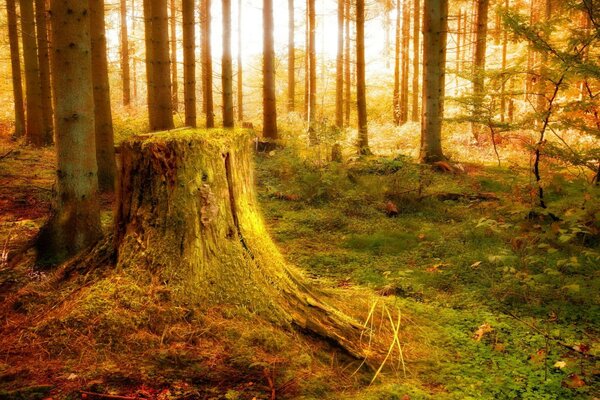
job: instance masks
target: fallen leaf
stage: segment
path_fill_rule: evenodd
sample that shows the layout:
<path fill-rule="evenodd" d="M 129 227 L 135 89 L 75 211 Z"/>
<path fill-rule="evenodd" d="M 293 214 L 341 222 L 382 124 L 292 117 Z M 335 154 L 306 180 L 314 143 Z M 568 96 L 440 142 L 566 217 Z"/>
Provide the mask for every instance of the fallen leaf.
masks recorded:
<path fill-rule="evenodd" d="M 566 367 L 567 363 L 564 361 L 558 361 L 552 366 L 555 368 L 562 369 Z"/>
<path fill-rule="evenodd" d="M 477 268 L 483 263 L 480 261 L 478 261 L 472 264 L 471 265 L 470 267 L 473 268 Z"/>
<path fill-rule="evenodd" d="M 474 339 L 479 342 L 485 335 L 490 333 L 494 331 L 490 324 L 486 323 L 483 323 L 477 330 L 474 335 Z"/>
<path fill-rule="evenodd" d="M 578 388 L 582 387 L 586 385 L 585 381 L 580 378 L 577 374 L 570 374 L 566 379 L 562 381 L 561 385 L 564 387 L 572 389 Z"/>

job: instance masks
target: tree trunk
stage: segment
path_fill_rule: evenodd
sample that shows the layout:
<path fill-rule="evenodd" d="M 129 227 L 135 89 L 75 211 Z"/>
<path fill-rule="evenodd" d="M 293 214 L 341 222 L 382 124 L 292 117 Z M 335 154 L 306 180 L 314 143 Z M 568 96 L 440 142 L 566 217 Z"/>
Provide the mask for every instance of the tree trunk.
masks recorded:
<path fill-rule="evenodd" d="M 144 25 L 145 45 L 146 82 L 147 84 L 147 98 L 148 112 L 150 131 L 152 127 L 157 126 L 157 111 L 154 103 L 156 100 L 156 92 L 154 56 L 153 54 L 154 50 L 152 31 L 152 23 L 151 0 L 143 0 Z"/>
<path fill-rule="evenodd" d="M 315 6 L 315 0 L 307 0 L 308 26 L 308 63 L 309 65 L 308 72 L 308 126 L 309 144 L 316 145 L 318 141 L 315 125 L 316 121 L 316 48 L 315 27 L 316 23 Z"/>
<path fill-rule="evenodd" d="M 19 138 L 25 134 L 25 116 L 22 83 L 20 58 L 16 9 L 15 0 L 6 0 L 6 4 L 7 10 L 9 43 L 10 47 L 12 83 L 14 103 L 15 125 L 14 137 Z"/>
<path fill-rule="evenodd" d="M 344 64 L 345 96 L 344 103 L 345 101 L 345 115 L 344 126 L 347 127 L 350 125 L 350 116 L 351 112 L 352 96 L 351 92 L 352 88 L 351 81 L 351 71 L 350 67 L 351 63 L 351 48 L 350 44 L 351 40 L 350 29 L 351 9 L 350 0 L 344 0 L 345 4 L 345 60 Z"/>
<path fill-rule="evenodd" d="M 168 14 L 167 5 L 164 0 L 150 0 L 151 5 L 150 9 L 152 18 L 151 21 L 152 50 L 155 91 L 156 98 L 151 102 L 151 106 L 155 109 L 156 117 L 156 125 L 150 127 L 151 131 L 170 129 L 174 128 L 173 117 L 173 107 L 170 68 L 168 22 Z"/>
<path fill-rule="evenodd" d="M 222 135 L 208 132 L 189 131 L 136 138 L 125 143 L 122 149 L 123 167 L 116 213 L 115 247 L 118 251 L 117 262 L 120 268 L 143 265 L 160 275 L 160 280 L 168 283 L 175 300 L 209 307 L 226 305 L 246 308 L 281 326 L 294 327 L 313 333 L 336 343 L 356 357 L 364 358 L 366 345 L 360 343 L 364 328 L 352 319 L 324 303 L 313 294 L 297 271 L 288 266 L 272 241 L 262 221 L 255 194 L 252 167 L 251 137 L 247 132 Z"/>
<path fill-rule="evenodd" d="M 400 123 L 403 124 L 408 121 L 409 79 L 409 61 L 410 55 L 409 51 L 410 35 L 410 0 L 403 0 L 402 15 L 402 60 L 401 79 L 400 102 Z"/>
<path fill-rule="evenodd" d="M 458 91 L 458 78 L 461 72 L 461 52 L 463 44 L 463 39 L 462 35 L 463 23 L 462 25 L 463 13 L 462 8 L 460 8 L 458 12 L 457 18 L 456 49 L 456 64 L 455 66 L 457 79 L 456 82 L 457 87 L 456 88 Z"/>
<path fill-rule="evenodd" d="M 36 245 L 39 264 L 56 264 L 75 254 L 84 248 L 97 241 L 101 235 L 99 203 L 97 193 L 97 171 L 94 129 L 94 103 L 93 94 L 89 5 L 87 0 L 53 0 L 51 4 L 51 16 L 53 45 L 52 58 L 53 70 L 59 72 L 52 75 L 56 103 L 55 118 L 57 149 L 57 187 L 56 208 L 49 220 L 40 231 Z"/>
<path fill-rule="evenodd" d="M 175 0 L 170 0 L 170 49 L 171 61 L 172 103 L 173 111 L 176 112 L 178 111 L 179 102 L 178 91 L 178 72 L 177 49 L 177 41 L 176 28 L 177 24 L 176 17 L 176 9 Z"/>
<path fill-rule="evenodd" d="M 386 69 L 390 67 L 390 31 L 391 26 L 390 13 L 394 9 L 393 0 L 383 0 L 383 19 L 384 39 L 384 43 L 383 56 L 385 64 Z"/>
<path fill-rule="evenodd" d="M 358 138 L 357 143 L 358 153 L 362 155 L 370 154 L 368 137 L 367 120 L 366 95 L 365 66 L 365 34 L 364 30 L 365 14 L 365 0 L 356 0 L 356 7 L 356 57 L 357 91 L 358 132 Z"/>
<path fill-rule="evenodd" d="M 474 101 L 473 114 L 473 120 L 477 120 L 482 114 L 482 106 L 484 94 L 486 50 L 489 0 L 477 0 L 476 26 L 473 77 L 473 97 Z M 482 130 L 482 125 L 474 121 L 471 125 L 473 137 L 478 141 Z"/>
<path fill-rule="evenodd" d="M 501 87 L 501 91 L 500 118 L 502 123 L 506 122 L 505 121 L 506 109 L 506 85 L 507 81 L 506 76 L 507 56 L 508 32 L 509 31 L 505 29 L 502 33 L 502 49 L 501 70 L 502 78 Z M 505 0 L 504 8 L 508 9 L 509 5 L 509 0 Z"/>
<path fill-rule="evenodd" d="M 196 127 L 196 68 L 195 45 L 195 0 L 182 0 L 183 37 L 184 89 L 185 126 Z"/>
<path fill-rule="evenodd" d="M 137 47 L 134 41 L 134 45 L 132 47 L 133 56 L 131 60 L 132 66 L 132 74 L 133 78 L 132 83 L 133 96 L 134 102 L 138 103 L 137 102 L 138 94 L 138 80 L 137 67 L 138 63 L 137 58 Z M 131 0 L 132 18 L 132 31 L 135 32 L 137 31 L 137 13 L 135 7 L 135 0 Z"/>
<path fill-rule="evenodd" d="M 422 98 L 423 110 L 421 122 L 421 137 L 420 162 L 429 163 L 444 160 L 441 142 L 441 135 L 444 105 L 446 48 L 448 0 L 425 0 L 424 5 L 423 30 L 423 61 L 424 69 L 422 86 L 423 86 Z"/>
<path fill-rule="evenodd" d="M 93 94 L 95 110 L 95 127 L 96 155 L 98 170 L 98 183 L 100 191 L 106 193 L 113 193 L 115 189 L 116 167 L 110 96 L 106 42 L 104 0 L 89 0 L 91 48 L 92 52 L 92 68 Z"/>
<path fill-rule="evenodd" d="M 123 92 L 123 106 L 129 106 L 131 102 L 131 81 L 129 63 L 129 45 L 128 38 L 127 15 L 127 0 L 120 0 L 120 44 L 121 66 L 121 72 Z"/>
<path fill-rule="evenodd" d="M 420 29 L 421 11 L 420 0 L 414 0 L 413 15 L 413 65 L 412 88 L 412 101 L 411 120 L 415 122 L 419 121 L 420 116 L 419 111 L 419 97 L 420 93 L 419 88 L 420 62 L 420 36 L 421 34 Z"/>
<path fill-rule="evenodd" d="M 337 34 L 337 46 L 336 69 L 336 128 L 343 128 L 343 88 L 344 90 L 343 83 L 344 78 L 343 71 L 343 47 L 344 9 L 344 0 L 338 0 L 338 8 L 337 15 L 338 19 Z"/>
<path fill-rule="evenodd" d="M 230 128 L 234 126 L 233 92 L 233 75 L 232 64 L 231 41 L 231 0 L 222 0 L 222 13 L 223 33 L 222 38 L 223 42 L 222 65 L 222 86 L 223 108 L 223 127 Z"/>
<path fill-rule="evenodd" d="M 541 125 L 548 107 L 547 90 L 547 85 L 548 73 L 547 69 L 548 55 L 545 51 L 540 54 L 540 61 L 537 73 L 538 77 L 537 76 L 536 94 L 537 98 L 536 105 L 536 111 L 539 115 L 536 120 L 541 127 Z M 551 17 L 552 9 L 552 5 L 551 0 L 546 0 L 543 2 L 544 8 L 544 21 L 548 21 Z"/>
<path fill-rule="evenodd" d="M 238 0 L 238 42 L 237 65 L 237 115 L 238 121 L 242 122 L 244 119 L 243 94 L 243 74 L 242 51 L 242 26 L 242 0 Z"/>
<path fill-rule="evenodd" d="M 203 101 L 203 107 L 206 118 L 206 128 L 214 128 L 213 92 L 212 73 L 212 60 L 211 37 L 211 0 L 200 0 L 201 5 L 200 10 L 201 39 L 202 79 Z"/>
<path fill-rule="evenodd" d="M 37 52 L 36 33 L 35 26 L 33 0 L 20 0 L 21 23 L 26 89 L 26 106 L 27 110 L 26 117 L 26 135 L 27 143 L 36 146 L 43 146 L 49 144 L 46 139 L 43 121 L 43 106 L 39 66 Z"/>
<path fill-rule="evenodd" d="M 401 43 L 401 0 L 396 0 L 396 15 L 395 38 L 395 53 L 394 76 L 393 103 L 394 122 L 396 126 L 400 125 L 400 81 L 401 59 L 400 55 Z"/>
<path fill-rule="evenodd" d="M 40 78 L 42 101 L 44 143 L 50 144 L 53 143 L 53 110 L 50 77 L 49 43 L 48 36 L 48 28 L 46 16 L 46 0 L 35 0 L 36 16 L 36 26 L 38 53 L 38 62 L 40 70 Z"/>
<path fill-rule="evenodd" d="M 293 112 L 295 109 L 295 36 L 295 17 L 294 0 L 288 0 L 288 112 Z"/>
<path fill-rule="evenodd" d="M 263 138 L 274 140 L 278 138 L 277 123 L 276 99 L 275 88 L 275 58 L 273 32 L 274 31 L 273 16 L 273 4 L 272 0 L 263 0 Z"/>

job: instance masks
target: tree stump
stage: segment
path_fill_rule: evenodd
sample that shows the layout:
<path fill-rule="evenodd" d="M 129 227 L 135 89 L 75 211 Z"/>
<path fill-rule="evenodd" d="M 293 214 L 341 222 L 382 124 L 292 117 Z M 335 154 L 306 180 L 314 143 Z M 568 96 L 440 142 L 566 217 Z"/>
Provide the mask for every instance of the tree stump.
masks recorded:
<path fill-rule="evenodd" d="M 280 326 L 292 326 L 311 332 L 336 343 L 355 357 L 363 358 L 367 350 L 360 344 L 364 328 L 354 320 L 322 302 L 307 286 L 300 274 L 286 263 L 268 234 L 258 209 L 254 186 L 253 167 L 251 160 L 251 136 L 249 131 L 190 130 L 137 136 L 121 146 L 122 167 L 119 185 L 115 229 L 115 246 L 118 266 L 122 268 L 137 264 L 149 268 L 167 284 L 175 297 L 188 303 L 210 306 L 229 305 L 248 308 Z"/>

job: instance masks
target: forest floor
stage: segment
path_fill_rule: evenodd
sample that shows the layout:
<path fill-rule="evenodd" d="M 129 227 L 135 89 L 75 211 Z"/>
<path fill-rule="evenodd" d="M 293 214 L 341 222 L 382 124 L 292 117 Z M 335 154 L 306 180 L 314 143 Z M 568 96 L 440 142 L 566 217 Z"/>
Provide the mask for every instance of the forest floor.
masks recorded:
<path fill-rule="evenodd" d="M 80 398 L 78 390 L 99 391 L 146 398 L 266 399 L 270 398 L 347 399 L 593 399 L 600 395 L 600 247 L 598 189 L 587 185 L 582 178 L 563 168 L 545 174 L 548 209 L 531 212 L 534 189 L 527 166 L 506 162 L 507 166 L 464 164 L 438 170 L 418 166 L 407 156 L 349 159 L 343 166 L 301 156 L 303 150 L 293 146 L 255 157 L 259 199 L 268 229 L 288 261 L 303 270 L 314 282 L 347 298 L 347 310 L 362 307 L 357 316 L 373 310 L 401 324 L 398 337 L 405 359 L 390 359 L 381 371 L 356 371 L 357 363 L 334 354 L 328 346 L 297 334 L 258 326 L 254 332 L 235 332 L 245 315 L 178 316 L 186 310 L 168 310 L 168 302 L 159 304 L 161 293 L 155 282 L 133 281 L 126 273 L 94 271 L 51 292 L 43 286 L 48 274 L 36 270 L 31 250 L 7 263 L 7 254 L 16 252 L 32 239 L 50 210 L 54 168 L 52 149 L 35 150 L 0 139 L 0 302 L 0 398 Z M 110 199 L 103 199 L 103 222 L 108 230 L 111 224 Z M 146 314 L 167 315 L 161 323 L 147 321 Z"/>

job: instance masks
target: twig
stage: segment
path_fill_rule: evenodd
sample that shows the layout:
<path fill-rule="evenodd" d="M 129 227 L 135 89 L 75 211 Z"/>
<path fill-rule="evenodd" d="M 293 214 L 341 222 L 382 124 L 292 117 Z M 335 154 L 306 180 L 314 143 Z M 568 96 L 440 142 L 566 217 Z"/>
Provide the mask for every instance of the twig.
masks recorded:
<path fill-rule="evenodd" d="M 89 392 L 85 391 L 80 391 L 82 398 L 87 398 L 89 397 L 102 399 L 123 400 L 136 400 L 140 398 L 138 397 L 133 397 L 114 395 L 105 394 Z"/>
<path fill-rule="evenodd" d="M 0 159 L 4 159 L 5 158 L 9 155 L 14 152 L 14 149 L 12 149 L 10 150 L 6 153 L 2 155 L 0 155 Z"/>

